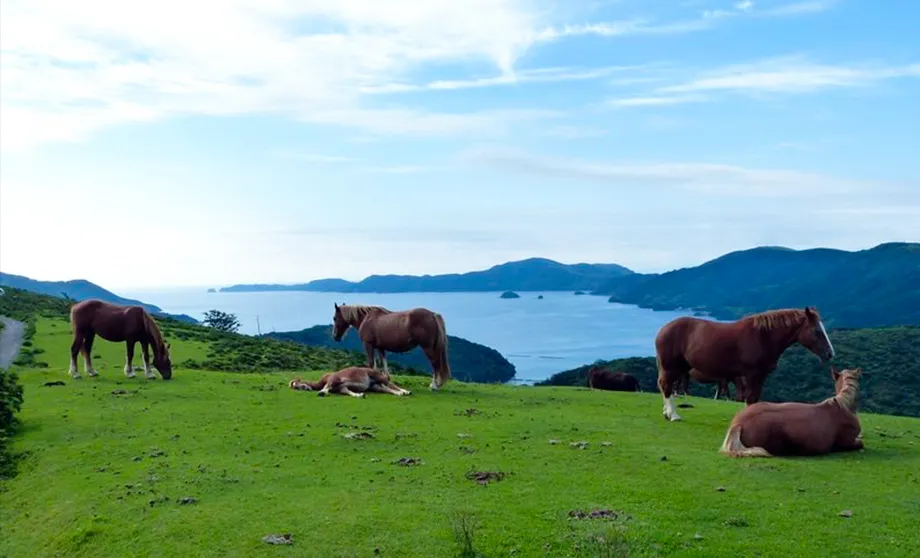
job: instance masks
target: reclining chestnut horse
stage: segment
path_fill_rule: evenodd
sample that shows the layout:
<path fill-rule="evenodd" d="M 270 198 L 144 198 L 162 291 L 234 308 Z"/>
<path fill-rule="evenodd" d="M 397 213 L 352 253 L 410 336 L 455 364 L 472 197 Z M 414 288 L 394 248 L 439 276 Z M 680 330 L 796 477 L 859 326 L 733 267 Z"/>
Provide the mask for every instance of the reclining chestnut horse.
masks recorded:
<path fill-rule="evenodd" d="M 317 395 L 322 397 L 330 393 L 335 393 L 349 395 L 355 397 L 364 397 L 365 393 L 370 391 L 388 393 L 399 396 L 411 395 L 410 391 L 400 387 L 391 381 L 390 375 L 385 371 L 375 369 L 367 367 L 348 367 L 336 372 L 326 373 L 316 382 L 304 381 L 299 378 L 289 381 L 289 387 L 296 390 L 317 391 Z"/>
<path fill-rule="evenodd" d="M 632 375 L 622 372 L 614 372 L 600 367 L 594 366 L 588 371 L 588 388 L 613 391 L 622 391 L 637 392 L 641 391 L 638 380 Z"/>
<path fill-rule="evenodd" d="M 857 416 L 861 369 L 848 369 L 839 373 L 831 367 L 831 375 L 834 380 L 836 395 L 816 404 L 793 402 L 776 403 L 768 402 L 759 402 L 744 408 L 732 420 L 725 437 L 720 452 L 734 457 L 809 456 L 828 454 L 832 452 L 859 450 L 863 448 L 860 422 Z"/>
<path fill-rule="evenodd" d="M 674 319 L 661 328 L 655 339 L 659 389 L 663 398 L 663 416 L 670 421 L 681 420 L 674 402 L 674 385 L 694 369 L 714 381 L 741 378 L 745 403 L 750 405 L 758 401 L 766 378 L 776 368 L 779 358 L 792 344 L 799 343 L 826 363 L 834 357 L 834 350 L 821 318 L 816 309 L 809 307 L 803 309 L 790 309 L 774 310 L 748 316 L 733 322 L 722 323 L 700 318 L 687 316 Z"/>
<path fill-rule="evenodd" d="M 70 319 L 73 331 L 73 340 L 70 353 L 70 376 L 75 379 L 80 377 L 77 367 L 76 357 L 79 352 L 83 352 L 85 372 L 92 377 L 99 375 L 93 368 L 91 350 L 96 335 L 109 342 L 126 342 L 126 362 L 123 373 L 129 378 L 134 378 L 133 358 L 136 342 L 141 344 L 145 374 L 148 379 L 156 378 L 150 367 L 149 349 L 153 348 L 153 365 L 165 381 L 173 377 L 169 351 L 170 345 L 166 343 L 156 322 L 144 307 L 136 305 L 124 306 L 96 299 L 87 299 L 73 305 L 70 312 Z"/>
<path fill-rule="evenodd" d="M 448 339 L 443 318 L 439 313 L 423 308 L 417 308 L 401 311 L 391 311 L 381 306 L 351 305 L 339 305 L 334 302 L 333 331 L 332 337 L 337 342 L 341 340 L 351 326 L 356 329 L 365 351 L 367 359 L 367 367 L 376 368 L 375 350 L 380 356 L 384 371 L 388 373 L 386 352 L 406 353 L 420 346 L 432 368 L 432 380 L 430 386 L 431 390 L 438 390 L 452 377 L 448 357 Z"/>

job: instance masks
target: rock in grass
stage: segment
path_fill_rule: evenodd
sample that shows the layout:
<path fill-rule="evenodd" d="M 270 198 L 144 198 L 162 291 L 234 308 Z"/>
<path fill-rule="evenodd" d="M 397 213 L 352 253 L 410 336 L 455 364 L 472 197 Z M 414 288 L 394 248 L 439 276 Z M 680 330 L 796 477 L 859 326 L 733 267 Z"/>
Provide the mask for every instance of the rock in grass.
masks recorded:
<path fill-rule="evenodd" d="M 282 535 L 274 534 L 267 535 L 262 539 L 266 544 L 281 545 L 289 545 L 294 543 L 291 533 L 281 534 Z"/>

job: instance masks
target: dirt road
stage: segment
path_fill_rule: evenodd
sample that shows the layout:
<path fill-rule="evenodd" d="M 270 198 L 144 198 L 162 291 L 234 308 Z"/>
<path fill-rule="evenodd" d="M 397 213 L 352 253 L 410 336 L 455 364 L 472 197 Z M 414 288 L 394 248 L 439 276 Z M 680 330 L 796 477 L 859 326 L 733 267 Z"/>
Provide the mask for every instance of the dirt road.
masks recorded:
<path fill-rule="evenodd" d="M 21 346 L 25 329 L 25 324 L 4 316 L 0 316 L 0 321 L 4 323 L 4 327 L 0 333 L 0 368 L 6 368 L 10 366 L 15 359 Z"/>

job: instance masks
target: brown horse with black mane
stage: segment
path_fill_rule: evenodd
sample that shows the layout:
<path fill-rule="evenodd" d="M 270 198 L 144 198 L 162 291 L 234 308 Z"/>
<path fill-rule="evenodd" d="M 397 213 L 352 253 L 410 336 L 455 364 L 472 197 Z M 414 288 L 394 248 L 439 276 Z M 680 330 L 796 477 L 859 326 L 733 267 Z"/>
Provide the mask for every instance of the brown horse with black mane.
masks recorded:
<path fill-rule="evenodd" d="M 80 377 L 77 367 L 76 357 L 79 352 L 83 353 L 86 374 L 93 377 L 99 375 L 92 367 L 92 347 L 96 334 L 106 341 L 126 343 L 126 364 L 124 369 L 125 375 L 129 378 L 135 377 L 133 366 L 134 347 L 137 342 L 141 344 L 146 378 L 151 379 L 156 377 L 150 367 L 149 348 L 153 349 L 153 366 L 157 369 L 164 380 L 168 380 L 173 376 L 169 351 L 170 345 L 166 343 L 158 326 L 150 314 L 141 306 L 123 306 L 96 299 L 90 299 L 74 304 L 71 309 L 70 318 L 73 331 L 73 342 L 71 347 L 70 374 L 75 379 Z"/>
<path fill-rule="evenodd" d="M 440 314 L 424 308 L 418 308 L 402 311 L 392 311 L 380 306 L 354 305 L 339 305 L 334 302 L 335 310 L 333 320 L 334 324 L 332 337 L 336 341 L 340 341 L 350 327 L 355 328 L 364 347 L 367 358 L 367 367 L 376 368 L 375 350 L 380 356 L 384 370 L 388 373 L 386 350 L 402 354 L 420 346 L 432 367 L 432 380 L 430 386 L 431 390 L 437 390 L 452 377 L 448 359 L 448 339 L 443 318 Z"/>
<path fill-rule="evenodd" d="M 661 328 L 655 341 L 658 370 L 658 385 L 664 399 L 663 416 L 672 421 L 681 420 L 673 400 L 675 384 L 695 369 L 703 376 L 713 381 L 732 380 L 741 376 L 745 403 L 749 405 L 759 401 L 764 381 L 775 368 L 779 359 L 786 349 L 795 343 L 800 344 L 827 363 L 834 357 L 834 350 L 820 316 L 812 306 L 804 309 L 786 309 L 769 311 L 745 317 L 733 322 L 722 323 L 689 316 L 675 319 Z"/>
<path fill-rule="evenodd" d="M 317 391 L 317 395 L 322 397 L 330 393 L 342 394 L 361 398 L 368 392 L 376 392 L 387 393 L 399 396 L 411 395 L 411 392 L 393 383 L 389 374 L 385 371 L 364 367 L 348 367 L 336 372 L 323 374 L 318 382 L 303 381 L 299 377 L 289 382 L 289 387 L 296 390 Z"/>
<path fill-rule="evenodd" d="M 831 367 L 831 376 L 835 383 L 835 396 L 816 404 L 793 402 L 774 403 L 770 402 L 758 402 L 739 411 L 730 424 L 720 452 L 733 457 L 812 456 L 842 451 L 853 451 L 862 449 L 861 426 L 857 414 L 861 369 L 848 369 L 839 373 Z"/>

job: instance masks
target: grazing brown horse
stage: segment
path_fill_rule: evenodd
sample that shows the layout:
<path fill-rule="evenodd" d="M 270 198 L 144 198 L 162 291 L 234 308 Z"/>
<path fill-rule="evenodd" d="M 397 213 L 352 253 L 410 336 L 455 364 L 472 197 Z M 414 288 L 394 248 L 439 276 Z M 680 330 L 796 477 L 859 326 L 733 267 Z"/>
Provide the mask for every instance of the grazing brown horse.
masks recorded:
<path fill-rule="evenodd" d="M 588 387 L 592 389 L 596 389 L 612 391 L 622 391 L 637 392 L 641 391 L 638 380 L 632 375 L 622 372 L 615 372 L 595 366 L 588 371 Z"/>
<path fill-rule="evenodd" d="M 839 373 L 831 367 L 831 374 L 835 384 L 835 396 L 816 404 L 793 402 L 774 403 L 770 402 L 759 402 L 746 407 L 736 414 L 729 427 L 719 452 L 735 457 L 811 456 L 834 452 L 859 450 L 863 448 L 860 422 L 857 416 L 861 369 L 848 369 Z"/>
<path fill-rule="evenodd" d="M 91 351 L 96 335 L 107 341 L 126 343 L 126 364 L 124 369 L 125 375 L 129 378 L 135 377 L 133 362 L 135 343 L 141 343 L 146 378 L 151 379 L 156 377 L 150 366 L 149 348 L 153 348 L 153 364 L 164 380 L 169 380 L 173 376 L 169 351 L 170 345 L 166 343 L 158 326 L 149 313 L 141 306 L 123 306 L 96 299 L 88 299 L 73 305 L 70 314 L 73 336 L 69 374 L 75 379 L 80 377 L 77 367 L 76 356 L 82 351 L 84 359 L 85 371 L 90 377 L 99 375 L 93 368 Z"/>
<path fill-rule="evenodd" d="M 786 349 L 795 343 L 800 344 L 827 363 L 834 357 L 834 350 L 820 316 L 815 308 L 809 307 L 803 309 L 786 309 L 769 311 L 745 317 L 733 322 L 722 323 L 694 317 L 682 317 L 674 319 L 661 328 L 655 339 L 659 389 L 664 399 L 663 416 L 670 421 L 681 420 L 674 403 L 674 385 L 694 369 L 712 380 L 742 378 L 744 401 L 749 405 L 758 401 L 766 378 L 775 368 L 779 359 Z"/>
<path fill-rule="evenodd" d="M 356 397 L 364 397 L 365 393 L 371 391 L 394 394 L 398 396 L 411 395 L 410 391 L 399 386 L 392 382 L 390 376 L 387 372 L 367 367 L 348 367 L 333 373 L 325 373 L 318 382 L 303 381 L 299 377 L 289 382 L 289 387 L 296 390 L 317 391 L 318 396 L 324 396 L 331 392 Z"/>
<path fill-rule="evenodd" d="M 392 311 L 379 306 L 351 305 L 339 305 L 335 303 L 333 339 L 339 342 L 351 326 L 355 328 L 364 347 L 367 358 L 367 367 L 376 368 L 375 350 L 380 356 L 384 369 L 388 373 L 386 351 L 404 353 L 420 346 L 432 367 L 432 380 L 430 386 L 431 390 L 438 390 L 451 376 L 448 358 L 448 340 L 444 320 L 440 314 L 424 308 L 418 308 L 402 311 Z"/>

